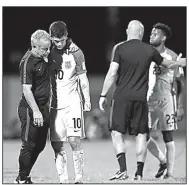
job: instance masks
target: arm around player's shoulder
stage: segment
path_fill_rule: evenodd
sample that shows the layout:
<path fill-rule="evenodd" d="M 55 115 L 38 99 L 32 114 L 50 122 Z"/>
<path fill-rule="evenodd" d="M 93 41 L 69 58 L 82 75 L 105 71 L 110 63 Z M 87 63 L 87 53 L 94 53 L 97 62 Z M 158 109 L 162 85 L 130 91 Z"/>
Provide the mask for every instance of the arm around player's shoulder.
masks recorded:
<path fill-rule="evenodd" d="M 158 65 L 161 65 L 163 61 L 163 58 L 157 50 L 157 49 L 152 46 L 151 45 L 152 56 L 151 57 L 153 58 L 151 58 L 153 62 L 154 62 Z"/>
<path fill-rule="evenodd" d="M 87 71 L 85 63 L 85 57 L 83 52 L 75 43 L 71 43 L 70 48 L 70 50 L 69 50 L 73 56 L 76 63 L 76 70 L 77 74 L 79 74 L 86 73 Z"/>
<path fill-rule="evenodd" d="M 182 67 L 177 67 L 175 71 L 175 77 L 178 78 L 183 77 L 184 76 L 184 72 Z M 167 53 L 170 55 L 171 55 L 173 61 L 177 61 L 178 54 L 175 54 L 177 53 L 172 50 L 168 48 L 165 49 L 167 49 Z"/>
<path fill-rule="evenodd" d="M 79 47 L 74 44 L 72 48 L 71 47 L 71 52 L 74 57 L 76 61 L 76 64 L 80 63 L 85 62 L 85 57 L 83 52 Z"/>
<path fill-rule="evenodd" d="M 184 77 L 184 71 L 182 67 L 177 67 L 175 70 L 175 71 L 174 75 L 177 80 L 180 81 L 182 82 L 180 83 L 183 83 Z M 172 50 L 167 48 L 168 52 L 172 57 L 173 62 L 174 61 L 177 61 L 178 55 L 179 54 L 177 54 L 173 51 Z"/>

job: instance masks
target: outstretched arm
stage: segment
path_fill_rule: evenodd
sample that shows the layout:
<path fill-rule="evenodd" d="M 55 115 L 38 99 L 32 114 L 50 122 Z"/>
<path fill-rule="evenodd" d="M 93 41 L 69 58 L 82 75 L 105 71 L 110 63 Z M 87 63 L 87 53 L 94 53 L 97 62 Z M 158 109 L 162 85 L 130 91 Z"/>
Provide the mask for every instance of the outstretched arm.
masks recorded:
<path fill-rule="evenodd" d="M 163 66 L 169 68 L 174 69 L 178 67 L 185 67 L 186 65 L 186 58 L 181 58 L 182 54 L 179 54 L 178 58 L 177 56 L 177 61 L 167 60 L 164 58 L 162 63 L 160 64 Z"/>

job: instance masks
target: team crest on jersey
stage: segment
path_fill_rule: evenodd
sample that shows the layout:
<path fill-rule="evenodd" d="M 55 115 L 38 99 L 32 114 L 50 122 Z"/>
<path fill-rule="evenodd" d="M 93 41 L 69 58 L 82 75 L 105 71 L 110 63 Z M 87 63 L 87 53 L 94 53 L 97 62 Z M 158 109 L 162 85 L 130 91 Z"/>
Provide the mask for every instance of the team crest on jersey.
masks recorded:
<path fill-rule="evenodd" d="M 71 61 L 65 61 L 65 67 L 66 69 L 70 69 L 71 67 Z"/>

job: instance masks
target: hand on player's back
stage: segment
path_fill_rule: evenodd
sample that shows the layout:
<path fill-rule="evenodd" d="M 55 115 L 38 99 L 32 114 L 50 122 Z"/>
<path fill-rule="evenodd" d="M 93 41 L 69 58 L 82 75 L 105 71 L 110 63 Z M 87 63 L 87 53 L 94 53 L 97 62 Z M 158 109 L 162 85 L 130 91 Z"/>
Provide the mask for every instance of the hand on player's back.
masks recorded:
<path fill-rule="evenodd" d="M 70 51 L 73 52 L 77 51 L 79 49 L 77 45 L 73 43 L 71 43 L 70 47 Z"/>
<path fill-rule="evenodd" d="M 38 110 L 34 110 L 33 113 L 33 121 L 34 125 L 39 127 L 43 126 L 43 117 L 40 111 Z"/>

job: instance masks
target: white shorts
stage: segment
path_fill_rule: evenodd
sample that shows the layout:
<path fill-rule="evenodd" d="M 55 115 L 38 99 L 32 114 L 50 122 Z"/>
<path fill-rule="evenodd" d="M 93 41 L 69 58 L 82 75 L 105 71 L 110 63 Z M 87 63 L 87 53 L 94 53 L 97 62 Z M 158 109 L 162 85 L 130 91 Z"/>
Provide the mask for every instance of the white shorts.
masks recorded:
<path fill-rule="evenodd" d="M 158 100 L 149 99 L 148 105 L 149 109 L 149 113 L 148 118 L 149 128 L 153 130 L 159 129 L 162 131 L 167 131 L 176 130 L 177 128 L 177 123 L 175 115 L 175 111 L 176 109 L 174 101 L 172 96 L 166 96 L 168 97 L 163 97 Z"/>
<path fill-rule="evenodd" d="M 80 137 L 81 139 L 85 138 L 84 125 L 84 119 L 83 114 L 82 103 L 76 103 L 62 109 L 57 109 L 51 108 L 50 115 L 51 119 L 50 124 L 50 140 L 53 141 L 67 141 L 67 138 L 70 137 Z"/>

